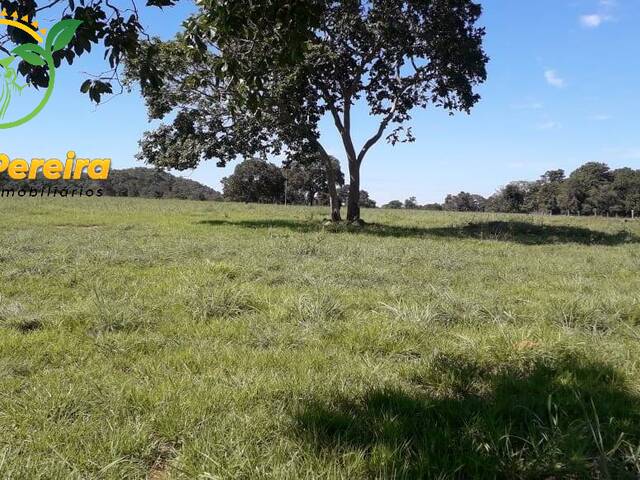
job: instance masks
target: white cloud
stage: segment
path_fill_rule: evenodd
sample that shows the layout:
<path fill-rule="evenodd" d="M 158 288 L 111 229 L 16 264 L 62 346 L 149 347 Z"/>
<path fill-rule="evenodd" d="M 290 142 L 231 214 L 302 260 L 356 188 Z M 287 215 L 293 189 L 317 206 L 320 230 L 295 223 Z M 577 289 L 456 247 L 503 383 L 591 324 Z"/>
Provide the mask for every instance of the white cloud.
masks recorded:
<path fill-rule="evenodd" d="M 580 16 L 580 22 L 583 27 L 588 28 L 596 28 L 609 19 L 609 17 L 599 14 L 591 14 L 585 15 Z"/>
<path fill-rule="evenodd" d="M 547 83 L 557 88 L 562 88 L 566 86 L 566 81 L 559 76 L 556 71 L 552 69 L 547 69 L 544 73 Z"/>
<path fill-rule="evenodd" d="M 592 29 L 597 28 L 606 22 L 614 20 L 612 15 L 613 11 L 617 6 L 617 0 L 599 0 L 598 4 L 599 8 L 597 12 L 589 14 L 584 14 L 579 17 L 579 22 L 583 27 Z"/>

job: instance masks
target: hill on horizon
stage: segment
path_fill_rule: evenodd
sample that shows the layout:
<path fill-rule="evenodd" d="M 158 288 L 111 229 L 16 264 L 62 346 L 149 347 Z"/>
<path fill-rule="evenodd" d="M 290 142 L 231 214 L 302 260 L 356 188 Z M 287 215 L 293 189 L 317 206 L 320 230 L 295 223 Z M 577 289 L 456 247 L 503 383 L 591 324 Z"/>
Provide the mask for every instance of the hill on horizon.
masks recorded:
<path fill-rule="evenodd" d="M 85 178 L 78 180 L 48 180 L 44 179 L 15 181 L 5 176 L 0 176 L 0 190 L 38 189 L 45 188 L 71 189 L 96 190 L 101 189 L 104 196 L 184 199 L 197 200 L 221 200 L 223 195 L 210 187 L 202 184 L 194 180 L 182 178 L 163 171 L 144 167 L 136 167 L 125 169 L 112 169 L 107 180 L 98 181 Z"/>

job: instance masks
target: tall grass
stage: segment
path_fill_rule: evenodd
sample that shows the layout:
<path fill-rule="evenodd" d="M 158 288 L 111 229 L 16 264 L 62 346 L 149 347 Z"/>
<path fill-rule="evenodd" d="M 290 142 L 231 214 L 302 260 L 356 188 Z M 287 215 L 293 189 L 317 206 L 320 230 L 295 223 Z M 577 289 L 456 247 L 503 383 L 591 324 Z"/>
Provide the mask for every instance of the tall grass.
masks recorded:
<path fill-rule="evenodd" d="M 412 478 L 469 479 L 639 478 L 640 468 L 640 223 L 615 219 L 367 210 L 365 229 L 323 224 L 325 209 L 315 208 L 109 198 L 105 199 L 4 199 L 0 242 L 0 478 L 177 478 Z"/>

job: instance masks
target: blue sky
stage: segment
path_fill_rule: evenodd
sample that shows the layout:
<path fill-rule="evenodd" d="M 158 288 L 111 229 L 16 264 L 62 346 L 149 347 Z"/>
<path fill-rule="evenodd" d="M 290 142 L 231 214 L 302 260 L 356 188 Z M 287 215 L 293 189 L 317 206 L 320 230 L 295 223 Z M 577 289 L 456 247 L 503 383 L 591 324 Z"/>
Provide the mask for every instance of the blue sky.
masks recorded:
<path fill-rule="evenodd" d="M 415 112 L 412 125 L 416 143 L 391 146 L 381 143 L 372 149 L 363 163 L 362 186 L 380 203 L 415 195 L 420 203 L 442 201 L 446 194 L 462 190 L 488 195 L 511 180 L 533 180 L 550 168 L 563 168 L 568 171 L 588 161 L 603 161 L 612 167 L 629 166 L 640 169 L 640 36 L 636 27 L 640 24 L 640 0 L 485 0 L 482 22 L 487 30 L 485 46 L 490 59 L 487 82 L 479 89 L 482 99 L 469 116 L 462 114 L 452 117 L 436 109 Z M 0 132 L 0 151 L 13 157 L 64 157 L 66 150 L 75 149 L 81 157 L 112 157 L 113 168 L 141 166 L 134 158 L 141 133 L 150 128 L 143 103 L 136 91 L 118 96 L 96 108 L 78 90 L 85 71 L 96 73 L 104 69 L 101 52 L 95 51 L 91 56 L 58 70 L 58 82 L 52 99 L 41 114 L 24 126 Z M 179 7 L 145 14 L 143 21 L 150 33 L 170 37 L 192 8 L 191 3 L 183 2 Z M 222 169 L 207 161 L 194 171 L 180 174 L 220 189 L 219 179 L 233 171 L 234 163 Z M 360 143 L 374 131 L 375 121 L 360 107 L 354 121 L 354 134 Z M 323 123 L 323 141 L 329 151 L 340 159 L 344 158 L 340 142 L 329 120 Z M 39 20 L 42 25 L 51 23 L 44 17 Z"/>

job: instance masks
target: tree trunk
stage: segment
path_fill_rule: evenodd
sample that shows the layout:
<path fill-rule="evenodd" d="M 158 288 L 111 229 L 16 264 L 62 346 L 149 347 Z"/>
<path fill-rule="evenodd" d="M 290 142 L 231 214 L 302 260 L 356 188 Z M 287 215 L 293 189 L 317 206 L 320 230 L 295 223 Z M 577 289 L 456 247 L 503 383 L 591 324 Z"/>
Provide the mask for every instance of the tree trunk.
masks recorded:
<path fill-rule="evenodd" d="M 333 166 L 329 160 L 327 163 L 327 170 L 328 190 L 330 202 L 331 216 L 331 221 L 336 222 L 341 221 L 340 202 L 337 191 L 336 186 L 335 171 L 334 173 Z"/>
<path fill-rule="evenodd" d="M 327 179 L 331 213 L 331 221 L 336 222 L 341 221 L 340 202 L 336 187 L 336 177 L 330 157 L 323 148 L 319 145 L 320 154 L 325 164 Z"/>
<path fill-rule="evenodd" d="M 356 159 L 349 159 L 349 170 L 350 176 L 349 191 L 347 209 L 347 221 L 352 222 L 356 222 L 360 220 L 360 208 L 359 204 L 360 196 L 360 166 Z"/>

